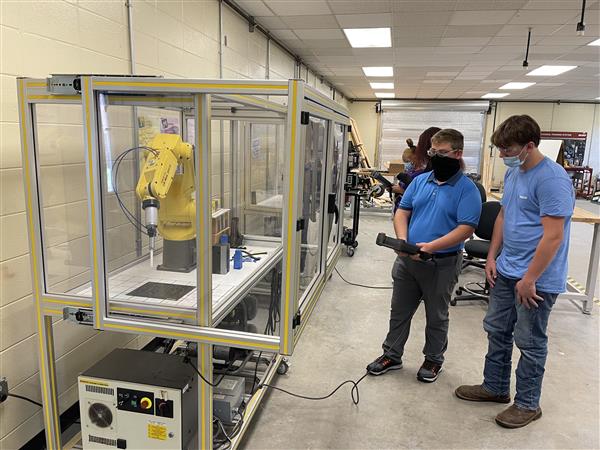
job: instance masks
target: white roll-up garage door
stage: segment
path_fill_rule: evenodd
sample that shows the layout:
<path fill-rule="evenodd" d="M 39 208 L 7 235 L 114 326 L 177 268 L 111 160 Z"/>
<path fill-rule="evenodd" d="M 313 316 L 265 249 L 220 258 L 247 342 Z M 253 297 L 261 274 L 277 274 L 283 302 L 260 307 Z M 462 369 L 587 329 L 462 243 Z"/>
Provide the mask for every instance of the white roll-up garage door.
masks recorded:
<path fill-rule="evenodd" d="M 466 165 L 465 173 L 480 173 L 480 157 L 482 153 L 485 118 L 490 102 L 472 102 L 396 101 L 389 101 L 382 101 L 381 137 L 377 161 L 377 165 L 382 169 L 387 161 L 400 160 L 403 151 L 406 147 L 406 139 L 411 138 L 416 145 L 420 133 L 431 126 L 456 129 L 464 135 L 465 141 L 463 157 Z"/>

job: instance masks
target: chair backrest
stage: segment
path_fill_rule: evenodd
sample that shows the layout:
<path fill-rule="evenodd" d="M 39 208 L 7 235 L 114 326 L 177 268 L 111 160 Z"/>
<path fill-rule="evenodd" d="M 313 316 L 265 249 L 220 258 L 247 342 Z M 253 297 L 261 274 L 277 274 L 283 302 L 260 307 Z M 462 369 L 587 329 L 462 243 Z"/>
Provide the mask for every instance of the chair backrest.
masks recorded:
<path fill-rule="evenodd" d="M 482 184 L 476 181 L 472 180 L 478 189 L 481 197 L 481 201 L 482 203 L 486 202 L 487 198 L 486 190 Z"/>
<path fill-rule="evenodd" d="M 497 217 L 500 211 L 501 207 L 500 202 L 496 201 L 487 201 L 482 204 L 482 209 L 480 219 L 476 230 L 475 231 L 476 236 L 482 239 L 487 240 L 491 240 L 494 226 Z"/>

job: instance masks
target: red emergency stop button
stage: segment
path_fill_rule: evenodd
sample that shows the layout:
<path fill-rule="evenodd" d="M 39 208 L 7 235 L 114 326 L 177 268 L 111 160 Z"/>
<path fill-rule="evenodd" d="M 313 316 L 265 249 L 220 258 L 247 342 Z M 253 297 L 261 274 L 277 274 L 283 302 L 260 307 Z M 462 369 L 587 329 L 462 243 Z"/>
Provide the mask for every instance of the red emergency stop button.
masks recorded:
<path fill-rule="evenodd" d="M 152 403 L 151 399 L 147 397 L 143 397 L 140 401 L 140 408 L 144 410 L 147 410 L 151 408 L 152 407 Z"/>

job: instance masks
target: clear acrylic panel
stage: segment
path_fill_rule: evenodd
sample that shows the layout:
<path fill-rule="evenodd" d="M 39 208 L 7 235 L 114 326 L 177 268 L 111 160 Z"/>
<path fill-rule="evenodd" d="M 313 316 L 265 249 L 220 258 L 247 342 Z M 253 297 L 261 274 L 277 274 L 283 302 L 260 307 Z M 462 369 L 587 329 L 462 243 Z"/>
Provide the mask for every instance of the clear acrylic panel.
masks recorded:
<path fill-rule="evenodd" d="M 328 211 L 328 238 L 327 242 L 328 252 L 328 257 L 340 240 L 341 236 L 339 222 L 344 206 L 344 200 L 342 190 L 343 151 L 345 138 L 345 125 L 335 123 L 333 127 L 333 142 L 332 157 L 326 172 L 329 178 L 328 195 L 333 197 L 333 202 L 337 210 L 337 214 Z"/>
<path fill-rule="evenodd" d="M 322 178 L 324 174 L 324 161 L 328 139 L 328 121 L 311 115 L 309 123 L 305 128 L 303 177 L 301 217 L 305 223 L 301 232 L 299 279 L 299 299 L 321 272 L 321 232 L 323 197 Z"/>
<path fill-rule="evenodd" d="M 195 234 L 195 212 L 193 146 L 183 140 L 183 115 L 181 109 L 152 107 L 136 107 L 110 103 L 110 96 L 100 95 L 98 99 L 98 123 L 100 138 L 100 150 L 105 256 L 106 261 L 108 297 L 112 300 L 137 304 L 189 308 L 196 307 Z M 161 190 L 165 179 L 161 170 L 169 164 L 173 164 L 172 180 L 166 193 Z"/>
<path fill-rule="evenodd" d="M 213 312 L 218 315 L 221 310 L 230 309 L 231 304 L 240 300 L 239 292 L 246 284 L 258 279 L 263 286 L 272 266 L 281 258 L 281 213 L 283 198 L 282 166 L 283 136 L 282 125 L 228 120 L 212 120 L 211 144 L 212 216 L 212 262 Z M 246 306 L 247 298 L 236 306 L 237 311 Z M 257 332 L 263 333 L 265 327 L 257 325 Z M 272 291 L 268 286 L 260 288 L 261 292 Z M 270 295 L 266 308 L 270 306 Z M 274 331 L 270 326 L 269 331 Z"/>
<path fill-rule="evenodd" d="M 91 297 L 90 271 L 91 263 L 89 250 L 87 176 L 83 138 L 82 109 L 81 105 L 35 104 L 34 111 L 35 142 L 40 186 L 41 229 L 46 292 L 54 294 L 71 294 Z"/>

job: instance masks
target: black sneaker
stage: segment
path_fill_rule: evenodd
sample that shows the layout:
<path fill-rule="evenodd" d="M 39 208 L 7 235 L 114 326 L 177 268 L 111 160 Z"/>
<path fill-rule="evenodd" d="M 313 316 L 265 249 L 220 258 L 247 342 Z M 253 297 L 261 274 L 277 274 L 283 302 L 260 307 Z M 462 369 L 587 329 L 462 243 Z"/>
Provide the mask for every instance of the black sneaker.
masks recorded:
<path fill-rule="evenodd" d="M 399 362 L 391 359 L 385 355 L 382 355 L 374 361 L 367 366 L 367 372 L 372 375 L 381 375 L 385 373 L 390 370 L 396 370 L 401 369 L 403 365 L 401 361 Z"/>
<path fill-rule="evenodd" d="M 417 374 L 417 378 L 419 381 L 426 382 L 430 383 L 436 381 L 439 375 L 442 371 L 442 366 L 427 360 L 425 360 L 419 370 Z"/>

